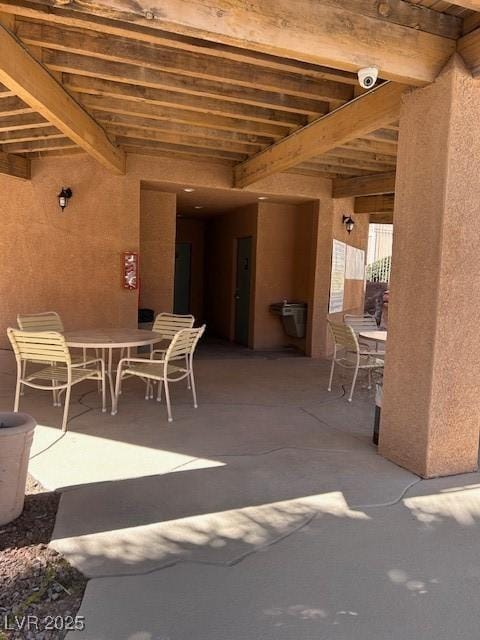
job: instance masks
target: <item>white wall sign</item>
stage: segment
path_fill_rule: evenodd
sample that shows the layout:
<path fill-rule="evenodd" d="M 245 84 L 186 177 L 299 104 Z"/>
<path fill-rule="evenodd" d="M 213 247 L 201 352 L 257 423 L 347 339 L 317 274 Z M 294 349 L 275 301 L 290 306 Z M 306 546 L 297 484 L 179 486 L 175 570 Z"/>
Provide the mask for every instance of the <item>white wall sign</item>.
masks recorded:
<path fill-rule="evenodd" d="M 363 250 L 347 245 L 346 257 L 345 278 L 355 280 L 365 280 L 365 253 Z"/>
<path fill-rule="evenodd" d="M 343 311 L 344 293 L 345 269 L 346 265 L 346 244 L 337 240 L 333 240 L 331 274 L 330 295 L 329 306 L 329 313 L 335 313 Z"/>

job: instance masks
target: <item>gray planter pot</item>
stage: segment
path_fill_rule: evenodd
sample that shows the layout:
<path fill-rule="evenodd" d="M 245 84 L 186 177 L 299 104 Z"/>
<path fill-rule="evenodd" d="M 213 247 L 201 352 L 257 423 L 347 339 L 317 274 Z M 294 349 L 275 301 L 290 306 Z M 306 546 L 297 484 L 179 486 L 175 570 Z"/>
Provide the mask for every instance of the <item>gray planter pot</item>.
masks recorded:
<path fill-rule="evenodd" d="M 0 412 L 0 526 L 12 521 L 21 514 L 24 506 L 25 490 L 28 468 L 29 456 L 36 422 L 29 414 Z"/>

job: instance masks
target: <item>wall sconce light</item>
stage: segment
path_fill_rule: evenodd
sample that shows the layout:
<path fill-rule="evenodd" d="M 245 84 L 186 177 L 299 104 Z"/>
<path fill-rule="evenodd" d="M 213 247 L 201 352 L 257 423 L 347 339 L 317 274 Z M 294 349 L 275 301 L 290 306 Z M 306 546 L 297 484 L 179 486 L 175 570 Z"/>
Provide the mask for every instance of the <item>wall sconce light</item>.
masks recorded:
<path fill-rule="evenodd" d="M 72 196 L 73 195 L 72 191 L 70 187 L 62 187 L 61 191 L 58 195 L 59 206 L 61 207 L 62 211 L 63 212 L 68 203 L 68 201 Z"/>
<path fill-rule="evenodd" d="M 343 222 L 345 226 L 348 233 L 350 234 L 353 230 L 355 223 L 351 216 L 347 216 L 343 215 Z"/>

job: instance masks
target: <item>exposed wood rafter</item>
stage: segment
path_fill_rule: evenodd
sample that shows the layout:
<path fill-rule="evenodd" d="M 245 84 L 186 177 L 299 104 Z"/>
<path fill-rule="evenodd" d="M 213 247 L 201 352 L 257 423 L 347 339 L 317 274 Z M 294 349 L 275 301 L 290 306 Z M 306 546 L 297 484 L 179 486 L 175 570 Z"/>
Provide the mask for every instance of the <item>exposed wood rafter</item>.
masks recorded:
<path fill-rule="evenodd" d="M 367 213 L 371 214 L 390 213 L 394 211 L 394 194 L 388 195 L 380 195 L 357 197 L 354 203 L 354 212 L 360 214 Z"/>
<path fill-rule="evenodd" d="M 474 76 L 478 77 L 480 74 L 480 27 L 478 28 L 459 39 L 457 43 L 457 48 L 458 52 L 462 57 Z"/>
<path fill-rule="evenodd" d="M 394 193 L 395 187 L 395 171 L 369 176 L 364 176 L 347 179 L 339 178 L 334 181 L 332 194 L 334 198 L 387 194 Z"/>
<path fill-rule="evenodd" d="M 411 28 L 420 14 L 417 8 L 407 2 L 393 1 L 379 3 L 375 0 L 344 2 L 305 0 L 254 0 L 248 3 L 233 3 L 229 0 L 216 0 L 215 6 L 206 6 L 204 0 L 163 0 L 160 11 L 155 12 L 150 0 L 116 0 L 115 5 L 105 0 L 85 0 L 71 5 L 71 10 L 59 9 L 57 0 L 42 0 L 41 4 L 22 0 L 0 0 L 0 10 L 19 15 L 50 20 L 130 37 L 133 31 L 144 34 L 142 39 L 154 38 L 155 32 L 172 41 L 176 35 L 177 44 L 194 37 L 229 47 L 234 47 L 319 65 L 324 65 L 351 72 L 363 66 L 376 65 L 381 69 L 382 77 L 404 83 L 421 85 L 433 81 L 455 50 L 455 39 Z M 395 7 L 402 7 L 403 19 L 388 20 L 388 12 L 399 15 Z M 440 21 L 425 10 L 421 15 Z M 364 8 L 361 13 L 353 12 L 362 4 Z"/>
<path fill-rule="evenodd" d="M 286 170 L 294 166 L 338 147 L 375 129 L 382 128 L 398 118 L 402 95 L 407 87 L 393 83 L 386 83 L 357 98 L 344 106 L 319 119 L 235 167 L 235 186 L 244 187 L 270 175 Z"/>
<path fill-rule="evenodd" d="M 26 180 L 30 179 L 30 161 L 26 158 L 3 152 L 0 151 L 0 174 L 6 175 Z"/>
<path fill-rule="evenodd" d="M 65 90 L 57 81 L 25 48 L 17 38 L 0 24 L 0 81 L 12 91 L 28 105 L 61 131 L 72 141 L 77 144 L 104 165 L 119 175 L 125 172 L 125 153 L 111 143 L 103 129 L 93 119 Z"/>

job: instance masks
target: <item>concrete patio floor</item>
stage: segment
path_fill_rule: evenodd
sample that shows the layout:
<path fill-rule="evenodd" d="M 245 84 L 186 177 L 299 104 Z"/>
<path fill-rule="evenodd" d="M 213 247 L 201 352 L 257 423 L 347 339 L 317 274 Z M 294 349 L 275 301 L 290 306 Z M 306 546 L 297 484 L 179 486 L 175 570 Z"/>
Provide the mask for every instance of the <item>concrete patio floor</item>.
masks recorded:
<path fill-rule="evenodd" d="M 20 406 L 39 420 L 29 470 L 45 486 L 62 492 L 52 544 L 90 578 L 80 613 L 86 620 L 86 630 L 67 636 L 80 640 L 445 640 L 478 638 L 480 483 L 480 473 L 425 481 L 379 457 L 370 440 L 373 420 L 373 394 L 361 384 L 352 404 L 347 403 L 338 377 L 332 394 L 326 392 L 328 363 L 301 358 L 258 357 L 205 351 L 196 364 L 200 407 L 192 408 L 188 390 L 178 384 L 173 393 L 174 423 L 167 424 L 164 406 L 143 399 L 143 387 L 133 380 L 126 384 L 116 417 L 101 413 L 96 388 L 87 384 L 75 390 L 68 433 L 63 438 L 59 429 L 61 410 L 51 407 L 49 394 L 27 392 Z M 13 356 L 1 352 L 1 401 L 9 409 L 13 396 Z"/>

